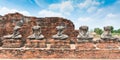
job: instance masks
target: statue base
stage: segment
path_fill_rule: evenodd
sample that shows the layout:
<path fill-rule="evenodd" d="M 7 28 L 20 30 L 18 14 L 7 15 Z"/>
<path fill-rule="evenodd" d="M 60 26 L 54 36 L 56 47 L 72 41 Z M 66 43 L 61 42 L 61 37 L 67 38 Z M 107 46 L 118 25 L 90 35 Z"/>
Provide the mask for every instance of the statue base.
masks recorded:
<path fill-rule="evenodd" d="M 68 40 L 60 40 L 50 39 L 49 42 L 51 44 L 51 48 L 70 48 L 70 41 Z"/>
<path fill-rule="evenodd" d="M 78 43 L 85 43 L 92 42 L 92 40 L 77 40 Z"/>
<path fill-rule="evenodd" d="M 100 43 L 101 42 L 109 42 L 107 43 L 112 42 L 114 43 L 119 41 L 116 39 L 101 39 Z"/>
<path fill-rule="evenodd" d="M 61 49 L 58 50 L 54 49 L 20 49 L 22 48 L 18 49 L 14 48 L 16 49 L 6 49 L 0 48 L 0 58 L 1 60 L 4 59 L 24 59 L 22 60 L 27 59 L 25 60 L 29 59 L 27 60 L 32 59 L 47 59 L 45 60 L 50 59 L 50 60 L 55 59 L 65 59 L 63 60 L 67 59 L 65 60 L 69 59 L 67 60 L 82 59 L 114 59 L 112 60 L 117 59 L 119 60 L 120 58 L 120 53 L 119 55 L 120 50 L 67 50 L 63 49 L 65 50 Z"/>
<path fill-rule="evenodd" d="M 94 47 L 93 43 L 87 42 L 83 43 L 79 43 L 81 44 L 77 43 L 76 45 L 76 49 L 81 49 L 85 50 L 90 49 L 94 49 Z"/>
<path fill-rule="evenodd" d="M 41 40 L 30 40 L 29 38 L 26 42 L 26 43 L 25 47 L 32 48 L 46 48 L 47 47 L 46 42 L 46 40 L 45 39 Z"/>
<path fill-rule="evenodd" d="M 5 48 L 20 48 L 22 46 L 22 42 L 21 39 L 5 39 L 1 42 L 3 43 L 2 47 Z"/>
<path fill-rule="evenodd" d="M 115 41 L 117 42 L 115 42 L 111 40 L 107 41 L 103 41 L 99 43 L 97 43 L 97 47 L 99 47 L 101 49 L 118 49 L 119 45 L 120 46 L 119 42 Z"/>

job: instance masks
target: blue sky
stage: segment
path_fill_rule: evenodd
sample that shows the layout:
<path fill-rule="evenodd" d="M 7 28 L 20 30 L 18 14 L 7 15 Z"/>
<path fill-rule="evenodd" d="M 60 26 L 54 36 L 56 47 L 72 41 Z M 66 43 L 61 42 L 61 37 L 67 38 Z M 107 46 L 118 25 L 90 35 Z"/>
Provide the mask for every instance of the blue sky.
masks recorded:
<path fill-rule="evenodd" d="M 75 29 L 78 29 L 81 25 L 85 25 L 89 26 L 90 29 L 93 29 L 97 27 L 102 28 L 104 26 L 110 25 L 114 26 L 115 30 L 116 29 L 120 28 L 120 0 L 0 0 L 0 15 L 3 15 L 9 13 L 19 12 L 25 15 L 29 16 L 46 17 L 61 17 L 71 20 L 75 25 Z"/>

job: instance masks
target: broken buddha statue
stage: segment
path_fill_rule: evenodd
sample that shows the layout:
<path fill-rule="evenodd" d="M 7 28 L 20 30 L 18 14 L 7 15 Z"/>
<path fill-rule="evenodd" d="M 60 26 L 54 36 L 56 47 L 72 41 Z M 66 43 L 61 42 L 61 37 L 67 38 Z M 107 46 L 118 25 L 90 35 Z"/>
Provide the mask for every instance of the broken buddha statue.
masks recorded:
<path fill-rule="evenodd" d="M 88 28 L 89 30 L 88 26 L 81 26 L 79 29 L 79 33 L 77 37 L 78 41 L 79 42 L 92 41 L 93 37 L 88 33 Z"/>
<path fill-rule="evenodd" d="M 106 41 L 109 40 L 116 40 L 118 38 L 113 37 L 111 33 L 111 26 L 105 26 L 104 29 L 104 31 L 101 35 L 101 39 Z"/>
<path fill-rule="evenodd" d="M 13 33 L 14 34 L 4 36 L 2 37 L 9 39 L 18 39 L 22 38 L 22 36 L 19 31 L 21 28 L 21 27 L 23 24 L 24 23 L 23 20 L 21 20 L 17 22 L 16 25 L 13 30 L 14 30 Z"/>
<path fill-rule="evenodd" d="M 41 30 L 41 27 L 37 25 L 38 26 L 33 26 L 32 28 L 33 34 L 27 37 L 30 39 L 35 39 L 40 40 L 44 39 L 44 35 L 43 37 Z"/>
<path fill-rule="evenodd" d="M 17 26 L 15 26 L 14 29 L 13 34 L 4 36 L 4 38 L 13 39 L 18 39 L 22 37 L 22 36 L 19 32 L 19 31 L 21 27 Z"/>
<path fill-rule="evenodd" d="M 56 27 L 56 28 L 58 32 L 56 32 L 58 33 L 52 36 L 53 39 L 61 40 L 65 40 L 69 37 L 67 36 L 69 35 L 63 34 L 63 32 L 65 28 L 65 26 L 61 25 L 59 26 Z"/>

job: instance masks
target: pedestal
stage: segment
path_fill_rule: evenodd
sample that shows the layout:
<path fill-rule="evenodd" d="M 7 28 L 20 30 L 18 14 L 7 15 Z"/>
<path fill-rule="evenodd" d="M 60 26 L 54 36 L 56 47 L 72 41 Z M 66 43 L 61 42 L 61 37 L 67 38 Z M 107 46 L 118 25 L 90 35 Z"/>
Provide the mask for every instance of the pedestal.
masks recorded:
<path fill-rule="evenodd" d="M 76 48 L 77 49 L 86 49 L 84 50 L 89 49 L 94 49 L 93 43 L 93 39 L 87 39 L 89 40 L 83 39 L 79 40 L 81 39 L 77 39 Z"/>
<path fill-rule="evenodd" d="M 120 42 L 115 41 L 117 42 L 110 40 L 108 41 L 102 41 L 99 43 L 97 43 L 97 46 L 101 49 L 118 49 L 119 43 Z"/>
<path fill-rule="evenodd" d="M 72 49 L 76 49 L 75 44 L 70 44 L 70 48 Z"/>
<path fill-rule="evenodd" d="M 78 43 L 85 43 L 92 42 L 92 40 L 77 40 Z"/>
<path fill-rule="evenodd" d="M 22 46 L 22 42 L 21 39 L 5 39 L 1 42 L 3 43 L 2 47 L 5 48 L 20 48 Z"/>
<path fill-rule="evenodd" d="M 70 48 L 70 40 L 59 40 L 51 39 L 47 42 L 50 42 L 51 46 L 51 48 Z"/>
<path fill-rule="evenodd" d="M 81 43 L 77 43 L 76 45 L 76 49 L 79 49 L 82 50 L 80 49 L 85 50 L 90 49 L 94 49 L 93 43 L 89 42 L 85 42 Z"/>
<path fill-rule="evenodd" d="M 30 48 L 46 48 L 47 47 L 46 42 L 46 40 L 45 39 L 41 40 L 32 40 L 28 39 L 26 42 L 25 47 Z"/>

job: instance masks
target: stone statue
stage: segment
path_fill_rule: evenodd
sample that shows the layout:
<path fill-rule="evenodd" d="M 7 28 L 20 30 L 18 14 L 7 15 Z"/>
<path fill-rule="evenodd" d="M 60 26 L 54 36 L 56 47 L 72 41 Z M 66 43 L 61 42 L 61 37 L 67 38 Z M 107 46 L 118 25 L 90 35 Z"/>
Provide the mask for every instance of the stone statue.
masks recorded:
<path fill-rule="evenodd" d="M 22 37 L 19 32 L 19 31 L 21 27 L 17 26 L 16 27 L 15 25 L 13 34 L 4 36 L 4 38 L 13 39 L 17 38 L 15 39 L 20 38 Z"/>
<path fill-rule="evenodd" d="M 30 39 L 35 39 L 39 40 L 44 39 L 44 37 L 41 32 L 41 27 L 37 25 L 38 26 L 34 26 L 32 27 L 33 33 L 33 34 L 27 37 Z"/>
<path fill-rule="evenodd" d="M 16 25 L 13 30 L 14 30 L 13 33 L 14 34 L 4 36 L 4 38 L 13 39 L 18 39 L 22 37 L 22 36 L 19 31 L 21 27 L 24 23 L 24 20 L 22 18 L 20 21 L 16 22 Z M 13 19 L 13 21 L 14 21 L 14 20 Z"/>
<path fill-rule="evenodd" d="M 17 26 L 15 26 L 14 29 L 14 31 L 12 35 L 12 38 L 21 38 L 22 37 L 19 31 L 21 27 Z"/>
<path fill-rule="evenodd" d="M 94 38 L 91 36 L 90 35 L 88 32 L 88 28 L 89 30 L 88 26 L 81 26 L 79 29 L 79 35 L 77 37 L 78 41 L 81 41 L 81 43 L 83 39 L 84 41 L 87 40 L 85 41 L 91 40 Z"/>
<path fill-rule="evenodd" d="M 113 40 L 117 39 L 113 37 L 111 33 L 111 26 L 105 26 L 104 29 L 104 31 L 101 35 L 101 39 L 106 40 Z"/>
<path fill-rule="evenodd" d="M 65 29 L 65 26 L 61 25 L 59 26 L 56 27 L 56 28 L 58 32 L 57 33 L 57 34 L 52 36 L 52 38 L 60 40 L 64 40 L 68 38 L 68 35 L 63 34 L 63 30 Z"/>
<path fill-rule="evenodd" d="M 105 41 L 111 41 L 112 40 L 114 42 L 118 42 L 118 44 L 120 42 L 120 38 L 116 37 L 113 37 L 111 33 L 111 26 L 105 26 L 104 29 L 104 31 L 101 35 L 101 39 Z M 115 46 L 119 47 L 118 48 L 119 50 L 120 48 L 119 44 Z M 112 48 L 110 47 L 113 47 L 109 45 L 108 47 Z"/>

